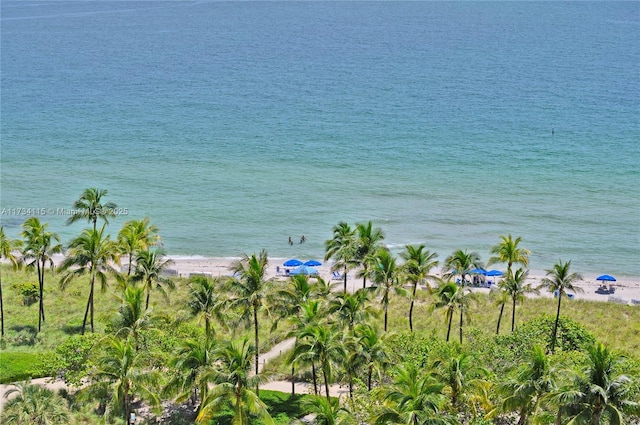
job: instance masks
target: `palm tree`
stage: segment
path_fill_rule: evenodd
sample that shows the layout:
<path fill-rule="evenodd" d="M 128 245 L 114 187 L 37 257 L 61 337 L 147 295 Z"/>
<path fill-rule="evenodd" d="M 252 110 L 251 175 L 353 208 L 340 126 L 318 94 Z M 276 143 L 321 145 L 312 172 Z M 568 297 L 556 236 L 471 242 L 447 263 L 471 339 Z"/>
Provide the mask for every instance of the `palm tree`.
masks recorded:
<path fill-rule="evenodd" d="M 435 361 L 431 368 L 434 372 L 434 375 L 438 381 L 444 385 L 443 392 L 449 395 L 452 412 L 460 408 L 461 402 L 465 400 L 467 394 L 473 387 L 474 381 L 473 376 L 479 376 L 487 373 L 483 368 L 479 367 L 472 357 L 465 353 L 462 353 L 456 356 L 446 357 Z"/>
<path fill-rule="evenodd" d="M 149 217 L 144 219 L 127 221 L 123 226 L 118 235 L 118 242 L 123 254 L 128 255 L 128 270 L 127 275 L 130 275 L 132 270 L 132 264 L 134 260 L 140 252 L 147 251 L 159 242 L 158 228 L 150 223 Z"/>
<path fill-rule="evenodd" d="M 296 315 L 289 316 L 290 330 L 287 334 L 288 337 L 295 337 L 294 349 L 286 361 L 292 365 L 292 379 L 295 373 L 295 364 L 311 365 L 314 390 L 314 394 L 318 395 L 317 375 L 315 365 L 317 361 L 317 356 L 312 352 L 306 351 L 297 348 L 300 344 L 301 335 L 306 333 L 310 329 L 323 324 L 326 318 L 327 311 L 321 308 L 321 304 L 319 300 L 315 300 L 309 299 L 299 306 L 300 308 Z"/>
<path fill-rule="evenodd" d="M 330 398 L 329 387 L 331 379 L 332 364 L 344 358 L 346 353 L 342 341 L 342 335 L 335 326 L 316 325 L 304 328 L 298 335 L 299 343 L 295 348 L 291 358 L 299 358 L 301 354 L 308 353 L 312 358 L 317 360 L 320 365 L 323 375 L 327 401 Z"/>
<path fill-rule="evenodd" d="M 517 237 L 514 241 L 510 233 L 507 237 L 501 235 L 501 242 L 491 248 L 491 252 L 494 256 L 490 257 L 487 263 L 487 265 L 498 263 L 507 263 L 507 276 L 512 269 L 512 264 L 521 264 L 524 268 L 528 267 L 530 251 L 526 249 L 517 247 L 521 241 L 521 237 Z"/>
<path fill-rule="evenodd" d="M 361 363 L 367 368 L 367 387 L 370 392 L 372 388 L 373 374 L 377 372 L 379 382 L 382 382 L 382 372 L 390 365 L 391 361 L 389 355 L 386 334 L 383 334 L 378 327 L 367 323 L 361 323 L 355 329 L 355 333 L 359 346 L 359 350 L 358 355 L 362 358 Z"/>
<path fill-rule="evenodd" d="M 130 417 L 132 401 L 136 398 L 145 399 L 151 406 L 160 406 L 160 400 L 155 388 L 160 381 L 160 373 L 156 370 L 149 370 L 144 362 L 145 353 L 136 351 L 133 344 L 129 338 L 123 340 L 110 336 L 104 339 L 101 344 L 105 348 L 95 361 L 95 369 L 91 372 L 88 385 L 79 391 L 89 394 L 98 392 L 108 395 L 114 412 L 120 413 L 126 422 Z"/>
<path fill-rule="evenodd" d="M 109 235 L 104 236 L 105 225 L 99 230 L 86 229 L 70 243 L 66 258 L 60 266 L 60 271 L 64 273 L 60 281 L 60 285 L 63 291 L 74 277 L 89 274 L 90 289 L 82 327 L 82 335 L 85 331 L 88 316 L 90 318 L 91 332 L 94 332 L 94 292 L 96 279 L 100 282 L 102 291 L 106 291 L 108 274 L 117 275 L 117 270 L 112 266 L 119 263 L 119 256 L 116 242 L 111 240 Z"/>
<path fill-rule="evenodd" d="M 336 316 L 339 322 L 343 324 L 351 331 L 356 323 L 365 321 L 373 316 L 377 316 L 377 312 L 372 306 L 368 306 L 370 291 L 364 289 L 360 289 L 353 293 L 341 293 L 330 299 L 327 312 L 332 315 Z"/>
<path fill-rule="evenodd" d="M 220 301 L 216 292 L 217 288 L 223 286 L 219 278 L 214 279 L 203 276 L 195 276 L 190 279 L 189 288 L 189 295 L 188 306 L 193 316 L 203 316 L 205 323 L 205 339 L 209 340 L 212 335 L 211 324 L 211 320 L 218 315 L 220 306 Z"/>
<path fill-rule="evenodd" d="M 151 311 L 147 308 L 143 308 L 144 287 L 140 287 L 126 286 L 123 290 L 122 294 L 119 298 L 121 303 L 119 310 L 114 323 L 116 331 L 116 335 L 123 334 L 127 336 L 131 335 L 134 340 L 136 351 L 139 347 L 139 331 L 149 328 L 152 324 L 153 320 L 151 316 Z"/>
<path fill-rule="evenodd" d="M 496 335 L 499 335 L 501 321 L 506 303 L 508 302 L 510 297 L 508 293 L 502 288 L 498 287 L 496 291 L 492 290 L 490 293 L 494 305 L 500 307 L 500 311 L 497 323 L 496 331 Z"/>
<path fill-rule="evenodd" d="M 373 417 L 374 425 L 399 424 L 411 425 L 434 424 L 449 424 L 449 420 L 441 414 L 441 407 L 443 403 L 443 397 L 442 392 L 444 385 L 438 382 L 428 374 L 422 373 L 418 366 L 412 363 L 406 363 L 393 368 L 393 384 L 380 388 L 377 393 L 383 404 L 382 410 Z"/>
<path fill-rule="evenodd" d="M 551 392 L 555 387 L 553 375 L 554 372 L 550 365 L 549 359 L 542 348 L 538 346 L 534 346 L 529 356 L 528 362 L 522 365 L 519 369 L 514 379 L 509 380 L 502 386 L 501 390 L 507 396 L 503 400 L 502 405 L 495 409 L 504 412 L 510 412 L 517 411 L 519 416 L 518 425 L 524 425 L 528 423 L 529 417 L 537 412 L 539 407 L 545 396 Z M 490 416 L 496 412 L 490 412 Z"/>
<path fill-rule="evenodd" d="M 44 294 L 45 274 L 47 263 L 53 270 L 54 266 L 52 255 L 58 253 L 62 252 L 62 246 L 59 242 L 59 236 L 55 233 L 47 231 L 48 223 L 41 223 L 37 217 L 30 217 L 22 225 L 23 229 L 22 234 L 25 240 L 23 252 L 23 258 L 29 268 L 34 268 L 37 270 L 39 286 L 39 307 L 38 330 L 41 331 L 41 324 L 45 321 L 44 302 Z"/>
<path fill-rule="evenodd" d="M 21 262 L 14 254 L 14 251 L 19 250 L 22 245 L 22 241 L 18 240 L 12 240 L 5 235 L 4 228 L 0 226 L 0 260 L 8 258 L 15 270 L 20 266 Z M 3 338 L 5 334 L 4 319 L 4 311 L 2 290 L 1 271 L 0 267 L 0 313 L 1 335 Z"/>
<path fill-rule="evenodd" d="M 354 261 L 364 269 L 358 275 L 363 278 L 363 288 L 366 288 L 366 280 L 369 274 L 368 272 L 369 266 L 376 252 L 383 246 L 382 242 L 385 237 L 384 232 L 379 228 L 374 229 L 371 220 L 366 223 L 360 223 L 356 225 L 356 245 Z"/>
<path fill-rule="evenodd" d="M 582 423 L 593 425 L 598 425 L 604 416 L 608 417 L 610 424 L 619 424 L 628 423 L 624 415 L 625 411 L 638 413 L 640 405 L 633 397 L 632 386 L 637 385 L 629 375 L 616 375 L 616 365 L 621 362 L 621 357 L 617 356 L 611 352 L 601 342 L 587 348 L 588 354 L 588 366 L 582 375 L 577 378 L 574 387 L 575 394 L 574 399 L 570 402 L 567 410 L 573 412 L 572 418 L 567 424 Z"/>
<path fill-rule="evenodd" d="M 302 306 L 310 299 L 326 299 L 330 293 L 330 286 L 320 277 L 311 277 L 307 275 L 299 274 L 291 276 L 284 287 L 277 287 L 272 291 L 267 294 L 267 302 L 269 306 L 269 311 L 275 319 L 273 324 L 274 330 L 280 321 L 295 316 L 299 316 Z"/>
<path fill-rule="evenodd" d="M 577 273 L 570 273 L 570 268 L 571 260 L 564 263 L 561 260 L 553 266 L 553 269 L 547 270 L 547 277 L 542 279 L 542 284 L 537 288 L 539 289 L 543 288 L 554 294 L 557 293 L 558 302 L 556 318 L 551 343 L 551 352 L 553 353 L 555 349 L 557 333 L 562 299 L 567 293 L 567 291 L 573 291 L 579 293 L 583 292 L 582 289 L 574 285 L 578 281 L 582 280 L 582 276 Z"/>
<path fill-rule="evenodd" d="M 440 308 L 444 309 L 445 322 L 448 323 L 447 330 L 446 341 L 449 342 L 451 328 L 457 301 L 457 292 L 462 289 L 452 282 L 447 282 L 441 281 L 441 283 L 437 289 L 436 295 L 437 299 L 431 309 Z"/>
<path fill-rule="evenodd" d="M 339 222 L 333 229 L 333 238 L 325 241 L 325 255 L 324 260 L 334 259 L 334 263 L 332 267 L 332 271 L 342 271 L 344 287 L 344 292 L 347 292 L 347 276 L 348 272 L 355 264 L 356 246 L 355 231 L 345 222 Z"/>
<path fill-rule="evenodd" d="M 226 305 L 233 310 L 239 310 L 243 320 L 248 320 L 252 317 L 253 321 L 255 352 L 255 370 L 256 376 L 259 372 L 259 313 L 264 306 L 264 300 L 271 289 L 269 283 L 265 278 L 268 262 L 267 252 L 264 250 L 257 256 L 254 254 L 250 257 L 245 254 L 242 258 L 232 264 L 231 269 L 235 277 L 229 281 L 228 288 L 230 292 L 230 296 L 226 301 Z"/>
<path fill-rule="evenodd" d="M 208 371 L 213 367 L 216 360 L 217 341 L 206 338 L 205 339 L 191 340 L 192 339 L 183 340 L 180 346 L 176 351 L 169 364 L 176 371 L 165 388 L 165 394 L 176 396 L 176 402 L 180 403 L 190 399 L 191 405 L 196 405 L 200 397 L 200 400 L 206 396 L 208 389 L 208 382 L 205 378 Z"/>
<path fill-rule="evenodd" d="M 474 268 L 482 267 L 479 255 L 475 252 L 469 252 L 461 250 L 457 250 L 445 259 L 443 277 L 448 279 L 456 275 L 460 275 L 462 284 L 466 281 L 466 275 Z"/>
<path fill-rule="evenodd" d="M 113 202 L 109 202 L 102 204 L 102 198 L 107 195 L 107 190 L 103 190 L 95 188 L 87 188 L 81 195 L 79 199 L 74 202 L 73 207 L 75 211 L 69 218 L 66 223 L 69 224 L 84 220 L 93 224 L 93 230 L 97 231 L 97 222 L 98 218 L 102 219 L 108 225 L 108 217 L 115 217 L 115 211 L 117 207 Z"/>
<path fill-rule="evenodd" d="M 23 424 L 42 425 L 63 425 L 69 423 L 69 411 L 65 399 L 50 390 L 28 382 L 15 383 L 15 388 L 9 389 L 5 394 L 5 398 L 9 398 L 12 394 L 17 393 L 17 396 L 12 398 L 7 401 L 0 418 L 0 422 L 4 424 L 14 424 L 19 425 Z"/>
<path fill-rule="evenodd" d="M 257 415 L 265 424 L 274 424 L 273 420 L 269 414 L 266 406 L 260 399 L 257 393 L 251 390 L 254 386 L 258 388 L 259 382 L 263 379 L 259 374 L 251 375 L 251 359 L 256 350 L 246 338 L 241 340 L 224 343 L 217 351 L 217 360 L 212 370 L 208 372 L 204 378 L 213 384 L 213 388 L 209 389 L 201 404 L 199 413 L 196 419 L 197 423 L 206 423 L 225 406 L 231 405 L 233 412 L 233 425 L 250 425 L 250 415 Z"/>
<path fill-rule="evenodd" d="M 516 303 L 524 303 L 525 295 L 528 293 L 540 293 L 537 289 L 534 288 L 529 284 L 524 285 L 528 275 L 528 270 L 524 270 L 520 267 L 514 274 L 512 270 L 508 270 L 507 279 L 501 283 L 500 286 L 510 297 L 512 301 L 512 317 L 511 330 L 513 333 L 515 326 Z"/>
<path fill-rule="evenodd" d="M 436 260 L 437 254 L 426 250 L 424 245 L 415 246 L 409 245 L 405 245 L 405 251 L 400 254 L 405 261 L 402 267 L 402 271 L 408 282 L 413 285 L 409 313 L 409 327 L 411 332 L 413 332 L 413 311 L 417 288 L 419 284 L 425 283 L 431 289 L 427 279 L 434 278 L 429 273 L 432 268 L 437 267 L 438 260 Z"/>
<path fill-rule="evenodd" d="M 164 251 L 159 249 L 157 250 L 147 250 L 139 251 L 136 258 L 136 266 L 135 273 L 133 277 L 133 282 L 142 282 L 146 293 L 146 301 L 145 308 L 149 309 L 149 303 L 151 290 L 155 288 L 167 298 L 166 287 L 171 290 L 175 290 L 175 283 L 170 279 L 163 276 L 164 271 L 173 262 L 169 259 L 164 259 Z"/>
<path fill-rule="evenodd" d="M 303 411 L 309 412 L 313 417 L 310 423 L 314 425 L 352 425 L 357 423 L 353 417 L 347 409 L 340 406 L 340 401 L 336 398 L 328 399 L 320 397 L 304 398 L 302 404 Z M 309 423 L 300 421 L 299 423 Z"/>
<path fill-rule="evenodd" d="M 393 291 L 398 295 L 406 296 L 406 290 L 400 286 L 399 276 L 400 270 L 396 262 L 396 258 L 385 248 L 380 248 L 371 261 L 371 268 L 367 273 L 376 286 L 375 290 L 376 294 L 381 296 L 381 302 L 384 313 L 384 331 L 386 332 L 388 328 L 388 309 L 390 301 L 390 296 Z"/>

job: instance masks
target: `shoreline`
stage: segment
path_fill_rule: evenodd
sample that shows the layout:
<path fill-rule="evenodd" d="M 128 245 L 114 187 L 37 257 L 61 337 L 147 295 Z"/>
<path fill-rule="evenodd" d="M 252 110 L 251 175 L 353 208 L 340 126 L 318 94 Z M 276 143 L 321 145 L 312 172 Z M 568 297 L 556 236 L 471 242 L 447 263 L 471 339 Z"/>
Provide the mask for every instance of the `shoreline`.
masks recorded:
<path fill-rule="evenodd" d="M 595 301 L 610 301 L 625 304 L 635 302 L 640 303 L 640 278 L 636 278 L 624 276 L 620 277 L 616 276 L 617 282 L 612 282 L 616 289 L 614 294 L 600 294 L 595 291 L 601 286 L 601 282 L 595 280 L 598 275 L 591 273 L 580 273 L 584 278 L 576 284 L 585 292 L 574 294 L 575 299 Z M 229 268 L 232 262 L 240 257 L 216 257 L 167 255 L 174 262 L 167 268 L 175 272 L 175 276 L 187 278 L 192 274 L 203 274 L 213 277 L 222 277 L 231 275 Z M 276 268 L 285 269 L 283 265 L 287 258 L 275 258 L 269 258 L 269 263 L 267 271 L 267 278 L 287 278 L 277 274 Z M 320 266 L 316 267 L 320 276 L 327 281 L 339 285 L 343 285 L 341 280 L 332 279 L 331 266 L 332 262 L 325 263 L 321 259 L 317 259 L 324 263 Z M 537 287 L 546 275 L 546 271 L 530 270 L 527 280 L 533 287 Z M 361 279 L 355 278 L 355 273 L 350 273 L 348 277 L 347 285 L 349 290 L 353 291 L 361 287 Z M 539 296 L 534 294 L 527 296 L 553 297 L 551 293 L 541 292 Z M 489 292 L 489 288 L 478 288 L 472 287 L 474 291 Z M 306 258 L 299 258 L 303 261 L 310 260 Z M 434 274 L 440 278 L 439 271 Z"/>

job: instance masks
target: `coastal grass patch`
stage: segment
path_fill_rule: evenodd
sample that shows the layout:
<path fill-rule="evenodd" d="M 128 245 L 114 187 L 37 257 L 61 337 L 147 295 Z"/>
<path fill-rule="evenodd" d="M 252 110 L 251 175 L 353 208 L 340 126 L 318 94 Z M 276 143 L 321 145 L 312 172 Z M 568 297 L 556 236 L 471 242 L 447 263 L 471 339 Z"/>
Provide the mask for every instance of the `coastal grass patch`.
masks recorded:
<path fill-rule="evenodd" d="M 26 352 L 0 352 L 0 384 L 8 383 L 27 380 L 31 378 L 40 377 L 46 374 L 46 357 L 41 354 Z"/>

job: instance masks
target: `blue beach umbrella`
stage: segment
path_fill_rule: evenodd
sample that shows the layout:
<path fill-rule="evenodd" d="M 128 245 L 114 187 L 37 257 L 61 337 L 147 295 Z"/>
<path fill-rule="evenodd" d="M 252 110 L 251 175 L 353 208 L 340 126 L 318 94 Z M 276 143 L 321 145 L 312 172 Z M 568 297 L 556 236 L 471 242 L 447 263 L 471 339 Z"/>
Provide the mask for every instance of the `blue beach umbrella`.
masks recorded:
<path fill-rule="evenodd" d="M 616 278 L 610 275 L 605 275 L 602 275 L 596 278 L 597 281 L 601 281 L 614 282 L 616 281 Z"/>
<path fill-rule="evenodd" d="M 297 267 L 302 265 L 303 263 L 303 262 L 297 259 L 293 258 L 293 259 L 288 260 L 282 264 L 286 267 Z"/>
<path fill-rule="evenodd" d="M 482 268 L 475 268 L 469 271 L 470 274 L 478 274 L 485 275 L 487 271 Z"/>
<path fill-rule="evenodd" d="M 304 263 L 305 266 L 315 267 L 316 266 L 320 266 L 323 264 L 316 260 L 309 260 Z"/>
<path fill-rule="evenodd" d="M 313 267 L 302 265 L 295 269 L 290 272 L 290 275 L 316 275 L 318 274 L 318 270 Z"/>
<path fill-rule="evenodd" d="M 503 276 L 504 274 L 504 273 L 498 270 L 493 269 L 486 272 L 486 276 L 493 277 L 499 276 Z"/>

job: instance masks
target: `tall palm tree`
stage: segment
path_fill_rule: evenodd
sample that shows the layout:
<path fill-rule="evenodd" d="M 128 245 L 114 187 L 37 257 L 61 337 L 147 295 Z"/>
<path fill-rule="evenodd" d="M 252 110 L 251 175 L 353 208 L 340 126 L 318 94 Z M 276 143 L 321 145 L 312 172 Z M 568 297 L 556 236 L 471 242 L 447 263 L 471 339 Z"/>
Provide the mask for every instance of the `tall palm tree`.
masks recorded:
<path fill-rule="evenodd" d="M 17 393 L 16 397 L 12 397 L 7 401 L 0 418 L 0 422 L 4 424 L 11 424 L 20 425 L 24 424 L 39 425 L 64 425 L 69 423 L 69 411 L 65 399 L 50 390 L 28 382 L 14 383 L 15 387 L 8 390 L 5 394 L 5 398 L 9 398 L 12 394 Z"/>
<path fill-rule="evenodd" d="M 628 423 L 625 417 L 625 411 L 639 413 L 640 404 L 633 397 L 633 385 L 637 386 L 638 382 L 634 383 L 631 375 L 616 375 L 616 364 L 620 362 L 621 358 L 613 353 L 600 342 L 587 348 L 588 354 L 588 365 L 583 374 L 578 376 L 574 385 L 575 391 L 575 397 L 569 404 L 569 411 L 573 411 L 572 418 L 567 424 L 574 424 L 583 423 L 591 425 L 600 425 L 603 416 L 607 415 L 610 424 L 621 424 Z"/>
<path fill-rule="evenodd" d="M 415 246 L 411 245 L 405 245 L 405 251 L 400 254 L 405 261 L 402 267 L 402 272 L 406 278 L 412 285 L 412 292 L 409 313 L 409 327 L 411 332 L 413 332 L 413 316 L 414 304 L 418 285 L 424 283 L 431 289 L 427 279 L 434 278 L 429 274 L 430 270 L 438 265 L 437 254 L 425 249 L 424 245 Z"/>
<path fill-rule="evenodd" d="M 445 322 L 447 323 L 447 330 L 446 341 L 449 342 L 452 322 L 457 304 L 457 297 L 458 291 L 462 290 L 454 282 L 449 282 L 441 281 L 441 282 L 436 291 L 436 302 L 432 305 L 432 309 L 439 308 L 444 309 Z"/>
<path fill-rule="evenodd" d="M 169 278 L 162 275 L 169 265 L 173 263 L 172 260 L 164 258 L 164 251 L 160 249 L 156 250 L 147 250 L 139 251 L 136 257 L 136 264 L 135 273 L 133 277 L 133 282 L 142 282 L 144 288 L 146 292 L 146 300 L 145 309 L 149 308 L 150 293 L 154 288 L 163 294 L 166 299 L 167 295 L 165 287 L 170 290 L 175 290 L 175 283 Z"/>
<path fill-rule="evenodd" d="M 22 225 L 23 229 L 22 234 L 25 240 L 23 251 L 23 258 L 28 268 L 34 268 L 37 270 L 39 286 L 39 307 L 38 330 L 41 331 L 41 324 L 45 321 L 44 298 L 45 272 L 48 264 L 50 268 L 54 268 L 53 254 L 62 252 L 62 246 L 58 235 L 47 230 L 48 223 L 41 223 L 37 217 L 30 217 Z"/>
<path fill-rule="evenodd" d="M 549 359 L 542 348 L 538 346 L 534 346 L 529 356 L 528 361 L 521 366 L 517 372 L 516 376 L 503 384 L 501 390 L 506 396 L 503 400 L 502 405 L 497 407 L 496 411 L 507 412 L 518 412 L 519 419 L 517 425 L 524 425 L 529 423 L 529 417 L 537 412 L 541 403 L 546 395 L 551 393 L 555 387 L 554 372 L 550 365 Z M 493 415 L 496 412 L 490 412 L 489 415 Z"/>
<path fill-rule="evenodd" d="M 414 363 L 406 363 L 393 368 L 393 381 L 390 385 L 380 388 L 376 394 L 382 402 L 382 410 L 375 414 L 372 421 L 374 425 L 400 424 L 409 425 L 434 424 L 449 424 L 447 418 L 442 415 L 441 408 L 445 399 L 442 393 L 444 386 L 428 374 L 423 372 Z"/>
<path fill-rule="evenodd" d="M 384 232 L 379 228 L 374 229 L 371 220 L 366 223 L 362 223 L 356 224 L 356 239 L 355 262 L 362 267 L 363 270 L 359 273 L 359 277 L 363 277 L 363 288 L 366 288 L 366 280 L 369 274 L 368 271 L 372 260 L 379 248 L 383 247 L 383 241 L 385 237 Z"/>
<path fill-rule="evenodd" d="M 498 335 L 500 330 L 501 321 L 503 314 L 505 306 L 510 299 L 510 295 L 502 288 L 498 287 L 497 290 L 493 290 L 490 292 L 490 296 L 495 306 L 500 307 L 499 317 L 498 318 L 496 330 L 496 335 Z"/>
<path fill-rule="evenodd" d="M 324 260 L 334 259 L 334 263 L 332 267 L 332 271 L 342 271 L 342 275 L 345 293 L 347 290 L 347 275 L 349 270 L 355 266 L 356 246 L 356 241 L 355 237 L 356 233 L 346 222 L 339 222 L 333 229 L 333 238 L 325 241 L 325 255 Z"/>
<path fill-rule="evenodd" d="M 400 270 L 397 264 L 396 259 L 386 248 L 380 248 L 376 253 L 371 261 L 371 267 L 367 273 L 376 286 L 375 289 L 376 294 L 380 296 L 384 314 L 384 331 L 388 331 L 388 309 L 390 302 L 390 296 L 392 292 L 402 296 L 406 296 L 407 292 L 401 285 L 399 280 Z"/>
<path fill-rule="evenodd" d="M 20 266 L 21 262 L 19 258 L 15 256 L 14 252 L 20 249 L 22 245 L 22 240 L 13 240 L 5 236 L 4 227 L 0 226 L 0 260 L 8 258 L 15 270 Z M 1 335 L 3 338 L 5 334 L 4 319 L 4 311 L 2 290 L 1 271 L 0 267 L 0 311 Z"/>
<path fill-rule="evenodd" d="M 258 256 L 254 254 L 250 257 L 245 254 L 240 260 L 236 261 L 232 264 L 231 269 L 235 277 L 229 281 L 228 287 L 230 295 L 226 301 L 226 305 L 233 310 L 239 310 L 243 320 L 252 320 L 254 332 L 255 356 L 255 370 L 256 376 L 259 372 L 259 312 L 263 309 L 265 305 L 264 301 L 267 295 L 271 291 L 270 282 L 272 281 L 265 280 L 266 272 L 268 265 L 268 258 L 267 253 L 264 249 Z"/>
<path fill-rule="evenodd" d="M 388 349 L 387 340 L 387 334 L 383 334 L 377 326 L 366 323 L 361 323 L 355 329 L 355 333 L 359 346 L 359 355 L 362 359 L 361 363 L 366 367 L 367 373 L 367 387 L 370 392 L 373 384 L 373 375 L 377 372 L 378 382 L 382 381 L 383 371 L 387 369 L 391 362 Z"/>
<path fill-rule="evenodd" d="M 498 263 L 507 263 L 507 276 L 512 269 L 512 264 L 521 264 L 524 268 L 528 267 L 530 251 L 518 246 L 521 241 L 521 237 L 517 237 L 514 241 L 510 233 L 507 237 L 501 235 L 501 242 L 491 248 L 490 253 L 494 255 L 487 260 L 487 265 Z"/>
<path fill-rule="evenodd" d="M 102 198 L 107 195 L 107 190 L 103 190 L 95 188 L 87 188 L 81 195 L 79 199 L 74 202 L 73 207 L 75 211 L 67 220 L 67 224 L 71 224 L 80 221 L 85 220 L 93 225 L 93 230 L 97 231 L 97 222 L 100 217 L 108 225 L 108 217 L 115 217 L 116 204 L 112 202 L 103 203 Z"/>
<path fill-rule="evenodd" d="M 64 273 L 60 281 L 60 286 L 64 290 L 74 277 L 89 274 L 90 289 L 82 327 L 82 334 L 84 334 L 88 316 L 90 319 L 91 332 L 94 332 L 94 296 L 96 279 L 100 282 L 102 292 L 106 290 L 108 282 L 108 274 L 117 275 L 117 270 L 112 266 L 119 263 L 119 256 L 116 242 L 111 240 L 109 235 L 104 236 L 105 224 L 98 230 L 86 229 L 70 243 L 66 258 L 58 269 Z"/>
<path fill-rule="evenodd" d="M 570 268 L 571 260 L 564 263 L 561 260 L 553 266 L 553 269 L 547 270 L 546 277 L 542 279 L 542 282 L 538 289 L 545 289 L 552 293 L 557 293 L 558 302 L 557 311 L 551 343 L 551 352 L 553 353 L 555 349 L 558 325 L 561 307 L 561 302 L 563 297 L 567 296 L 567 291 L 572 291 L 578 293 L 583 292 L 581 288 L 574 285 L 583 278 L 579 273 L 571 273 Z"/>
<path fill-rule="evenodd" d="M 189 298 L 187 302 L 192 316 L 203 316 L 205 324 L 205 339 L 208 340 L 211 338 L 212 334 L 211 322 L 213 318 L 218 317 L 220 310 L 220 300 L 217 293 L 217 288 L 223 287 L 220 278 L 213 279 L 203 276 L 195 276 L 190 278 L 189 287 Z"/>
<path fill-rule="evenodd" d="M 295 372 L 295 364 L 311 365 L 314 394 L 318 396 L 317 374 L 316 370 L 317 356 L 312 352 L 306 351 L 303 349 L 296 349 L 300 344 L 301 335 L 306 335 L 308 330 L 325 324 L 328 313 L 319 300 L 309 299 L 299 306 L 300 308 L 296 315 L 289 316 L 290 330 L 287 334 L 288 337 L 295 337 L 294 349 L 287 360 L 292 366 L 293 371 L 292 376 Z"/>
<path fill-rule="evenodd" d="M 149 370 L 145 364 L 144 359 L 145 353 L 136 351 L 132 342 L 129 338 L 122 340 L 112 336 L 103 339 L 101 345 L 105 348 L 95 361 L 95 369 L 91 371 L 88 385 L 79 391 L 89 394 L 99 392 L 103 394 L 107 394 L 114 413 L 120 413 L 124 419 L 126 424 L 129 419 L 131 411 L 131 404 L 135 398 L 140 398 L 153 406 L 160 406 L 160 400 L 156 388 L 160 381 L 160 373 L 156 370 Z"/>
<path fill-rule="evenodd" d="M 332 375 L 332 365 L 343 359 L 346 353 L 342 341 L 342 334 L 335 326 L 318 325 L 306 327 L 298 334 L 299 343 L 294 349 L 293 358 L 299 357 L 301 353 L 306 352 L 312 355 L 319 363 L 322 371 L 327 401 L 330 399 L 329 387 Z"/>
<path fill-rule="evenodd" d="M 479 255 L 475 252 L 470 252 L 461 250 L 457 250 L 445 259 L 443 277 L 447 279 L 454 277 L 456 275 L 460 275 L 462 284 L 466 281 L 466 277 L 472 269 L 482 267 Z"/>
<path fill-rule="evenodd" d="M 330 293 L 330 286 L 320 277 L 311 277 L 307 275 L 297 274 L 299 275 L 292 275 L 283 287 L 276 287 L 267 294 L 267 302 L 269 306 L 269 312 L 275 319 L 273 324 L 274 330 L 281 321 L 294 316 L 298 317 L 304 304 L 309 300 L 314 299 L 326 299 Z"/>
<path fill-rule="evenodd" d="M 118 235 L 118 243 L 123 254 L 128 256 L 128 268 L 127 275 L 131 274 L 133 261 L 136 259 L 140 252 L 147 251 L 158 243 L 160 238 L 158 234 L 158 228 L 150 223 L 149 217 L 144 219 L 127 221 L 123 226 Z"/>
<path fill-rule="evenodd" d="M 216 354 L 218 347 L 218 343 L 213 339 L 206 338 L 195 340 L 188 339 L 183 340 L 171 359 L 169 364 L 175 371 L 164 390 L 165 395 L 176 396 L 176 402 L 180 403 L 190 399 L 191 404 L 195 405 L 205 397 L 209 387 L 206 375 L 215 365 L 217 359 Z"/>
<path fill-rule="evenodd" d="M 512 270 L 508 270 L 507 278 L 499 286 L 510 296 L 512 303 L 512 317 L 511 330 L 513 333 L 515 326 L 516 303 L 523 303 L 527 293 L 532 293 L 536 294 L 540 292 L 529 284 L 525 284 L 528 274 L 528 270 L 524 270 L 520 268 L 514 272 Z"/>
<path fill-rule="evenodd" d="M 274 422 L 267 410 L 266 406 L 260 399 L 257 393 L 251 390 L 254 386 L 258 388 L 259 382 L 263 379 L 259 374 L 251 375 L 251 358 L 256 350 L 246 338 L 245 339 L 222 344 L 217 351 L 217 359 L 214 366 L 205 377 L 213 386 L 208 391 L 202 402 L 196 422 L 201 423 L 206 423 L 224 407 L 230 405 L 233 411 L 233 425 L 247 425 L 251 424 L 250 415 L 257 415 L 265 424 L 273 424 Z"/>

